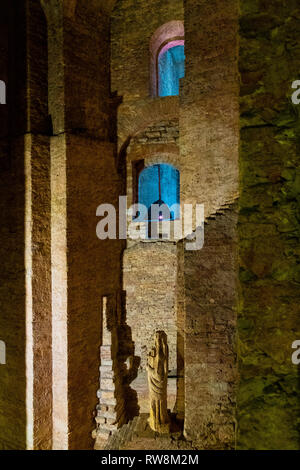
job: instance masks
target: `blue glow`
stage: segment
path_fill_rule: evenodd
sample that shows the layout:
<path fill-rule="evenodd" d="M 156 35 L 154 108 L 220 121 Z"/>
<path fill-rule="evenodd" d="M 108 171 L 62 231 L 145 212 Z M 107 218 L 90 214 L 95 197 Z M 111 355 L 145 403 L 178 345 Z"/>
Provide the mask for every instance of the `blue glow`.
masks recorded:
<path fill-rule="evenodd" d="M 179 45 L 171 48 L 167 50 L 160 55 L 158 63 L 159 83 L 159 96 L 163 97 L 166 96 L 170 96 L 179 95 L 179 80 L 185 76 L 185 58 L 184 45 Z"/>
<path fill-rule="evenodd" d="M 156 203 L 157 204 L 160 199 L 169 209 L 175 204 L 180 204 L 180 175 L 178 170 L 169 164 L 159 164 L 144 168 L 139 177 L 139 203 L 145 205 L 149 211 L 152 204 Z M 179 208 L 177 208 L 175 212 L 172 211 L 170 219 L 173 220 L 179 218 L 180 214 Z"/>

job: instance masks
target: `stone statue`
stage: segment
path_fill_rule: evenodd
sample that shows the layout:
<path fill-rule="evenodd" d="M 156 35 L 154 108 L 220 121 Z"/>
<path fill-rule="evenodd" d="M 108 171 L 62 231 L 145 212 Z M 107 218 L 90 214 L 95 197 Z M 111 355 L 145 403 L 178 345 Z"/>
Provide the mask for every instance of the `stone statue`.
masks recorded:
<path fill-rule="evenodd" d="M 150 411 L 149 424 L 152 430 L 161 433 L 169 433 L 170 429 L 170 421 L 167 408 L 167 391 L 168 369 L 168 352 L 167 337 L 166 333 L 162 331 L 157 331 L 155 338 L 155 347 L 152 348 L 148 355 L 148 361 L 147 365 L 148 373 L 149 393 L 150 403 Z"/>

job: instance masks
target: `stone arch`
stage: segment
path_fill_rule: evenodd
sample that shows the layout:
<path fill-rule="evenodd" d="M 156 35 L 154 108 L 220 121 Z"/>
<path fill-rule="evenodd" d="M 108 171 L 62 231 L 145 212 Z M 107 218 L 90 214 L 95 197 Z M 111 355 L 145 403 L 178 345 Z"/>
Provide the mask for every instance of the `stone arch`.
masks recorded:
<path fill-rule="evenodd" d="M 118 132 L 119 136 L 119 143 L 118 164 L 121 165 L 126 156 L 126 151 L 130 143 L 132 138 L 144 130 L 151 125 L 161 121 L 166 121 L 174 119 L 178 119 L 179 113 L 179 104 L 178 97 L 167 97 L 167 98 L 156 100 L 150 99 L 136 104 L 135 108 L 125 106 L 120 108 L 119 121 L 119 128 Z"/>
<path fill-rule="evenodd" d="M 179 155 L 179 148 L 174 146 L 175 145 L 169 144 L 166 148 L 166 146 L 162 144 L 158 144 L 153 148 L 145 148 L 143 152 L 143 157 L 145 161 L 145 167 L 161 163 L 164 163 L 175 166 L 180 172 L 180 168 L 181 170 Z"/>
<path fill-rule="evenodd" d="M 150 88 L 151 96 L 154 97 L 158 95 L 158 78 L 157 61 L 158 55 L 162 47 L 164 47 L 168 42 L 175 41 L 182 41 L 184 38 L 184 25 L 183 21 L 178 20 L 174 20 L 163 25 L 156 30 L 151 39 L 150 44 Z"/>

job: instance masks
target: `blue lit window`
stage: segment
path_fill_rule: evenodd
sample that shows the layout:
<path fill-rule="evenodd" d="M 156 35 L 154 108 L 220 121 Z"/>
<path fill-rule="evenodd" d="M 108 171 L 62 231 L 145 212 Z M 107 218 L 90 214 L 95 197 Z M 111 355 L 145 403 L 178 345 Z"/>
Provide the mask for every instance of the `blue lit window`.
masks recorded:
<path fill-rule="evenodd" d="M 139 188 L 138 193 L 139 203 L 145 205 L 148 211 L 148 220 L 151 220 L 151 209 L 153 205 L 163 206 L 169 210 L 168 217 L 159 212 L 159 218 L 155 220 L 174 220 L 180 218 L 180 213 L 179 206 L 170 210 L 176 204 L 180 205 L 180 175 L 178 170 L 171 165 L 167 164 L 158 164 L 146 168 L 139 174 Z"/>
<path fill-rule="evenodd" d="M 159 96 L 161 97 L 179 95 L 179 80 L 185 76 L 185 62 L 184 41 L 176 41 L 178 42 L 171 43 L 163 48 L 159 55 L 158 60 L 158 76 Z"/>

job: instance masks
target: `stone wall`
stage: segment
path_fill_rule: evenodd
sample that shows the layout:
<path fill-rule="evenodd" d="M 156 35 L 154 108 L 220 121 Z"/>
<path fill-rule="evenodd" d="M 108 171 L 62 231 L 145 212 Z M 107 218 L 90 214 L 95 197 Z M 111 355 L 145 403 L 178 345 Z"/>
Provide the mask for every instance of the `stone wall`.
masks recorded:
<path fill-rule="evenodd" d="M 239 114 L 238 103 L 239 84 L 237 64 L 238 52 L 238 15 L 237 0 L 227 2 L 225 8 L 223 2 L 185 2 L 184 6 L 176 2 L 169 3 L 141 2 L 133 4 L 123 1 L 118 2 L 112 17 L 112 88 L 123 98 L 118 110 L 118 134 L 120 157 L 125 158 L 126 146 L 132 137 L 163 120 L 168 112 L 171 119 L 180 117 L 180 159 L 182 176 L 181 187 L 181 201 L 189 203 L 205 203 L 206 215 L 212 214 L 220 207 L 232 202 L 238 197 L 238 118 Z M 186 66 L 186 77 L 181 80 L 180 105 L 178 107 L 178 97 L 150 98 L 150 54 L 149 50 L 151 37 L 157 28 L 170 21 L 184 19 L 185 32 Z M 148 8 L 152 10 L 148 19 Z"/>
<path fill-rule="evenodd" d="M 50 208 L 49 153 L 47 91 L 47 29 L 46 20 L 39 2 L 26 2 L 2 5 L 7 30 L 1 28 L 1 48 L 5 65 L 4 78 L 7 84 L 7 105 L 1 105 L 1 203 L 3 218 L 1 233 L 1 278 L 1 296 L 0 335 L 7 345 L 7 365 L 0 367 L 1 392 L 0 447 L 5 449 L 42 448 L 47 449 L 51 447 L 52 431 L 51 411 L 52 407 L 51 343 L 50 254 Z"/>
<path fill-rule="evenodd" d="M 238 195 L 238 155 L 239 133 L 238 121 L 239 117 L 238 99 L 239 93 L 239 82 L 237 65 L 238 51 L 238 0 L 216 0 L 204 1 L 186 0 L 184 5 L 185 9 L 185 32 L 186 76 L 181 81 L 180 106 L 180 132 L 181 186 L 181 200 L 187 203 L 205 204 L 205 216 L 213 214 L 223 205 L 233 202 Z"/>
<path fill-rule="evenodd" d="M 135 344 L 135 354 L 141 358 L 141 368 L 145 370 L 147 355 L 153 343 L 153 336 L 157 330 L 164 330 L 168 336 L 169 352 L 170 356 L 169 365 L 170 370 L 177 369 L 177 334 L 176 325 L 177 321 L 176 310 L 177 251 L 176 244 L 167 242 L 140 242 L 125 250 L 123 264 L 124 290 L 126 290 L 126 308 L 127 322 L 132 330 L 132 338 Z"/>
<path fill-rule="evenodd" d="M 177 344 L 176 323 L 176 277 L 177 273 L 176 254 L 176 246 L 172 243 L 149 243 L 129 241 L 123 259 L 123 267 L 124 279 L 123 288 L 127 291 L 126 304 L 128 323 L 132 329 L 133 339 L 136 344 L 136 353 L 141 359 L 141 369 L 145 370 L 147 352 L 152 344 L 154 332 L 161 328 L 167 333 L 170 351 L 170 369 L 177 370 L 177 357 L 176 348 Z M 155 123 L 133 138 L 127 150 L 127 185 L 128 207 L 133 203 L 133 170 L 132 165 L 134 161 L 143 159 L 145 166 L 163 162 L 178 165 L 179 148 L 177 144 L 179 135 L 178 120 L 172 120 Z M 149 270 L 150 265 L 154 269 Z M 166 297 L 163 292 L 167 292 Z"/>
<path fill-rule="evenodd" d="M 1 159 L 10 159 L 10 171 L 1 170 L 0 183 L 1 238 L 0 251 L 1 266 L 0 277 L 0 339 L 6 343 L 6 365 L 0 365 L 0 449 L 26 449 L 26 388 L 25 341 L 26 337 L 25 328 L 25 277 L 24 254 L 24 169 L 23 165 L 24 147 L 24 142 L 22 138 L 10 145 L 10 154 L 1 155 Z"/>
<path fill-rule="evenodd" d="M 215 0 L 208 2 L 185 0 L 185 32 L 186 74 L 181 83 L 179 128 L 180 136 L 181 202 L 204 204 L 207 223 L 205 227 L 205 244 L 201 251 L 184 253 L 185 310 L 185 353 L 184 357 L 185 383 L 185 434 L 201 448 L 210 449 L 234 448 L 236 430 L 234 413 L 235 409 L 236 380 L 237 370 L 235 344 L 235 325 L 237 294 L 237 242 L 235 209 L 230 205 L 238 196 L 238 177 L 239 111 L 238 105 L 239 83 L 237 62 L 238 56 L 238 0 L 223 1 Z M 230 207 L 224 214 L 218 212 L 221 208 Z"/>
<path fill-rule="evenodd" d="M 167 143 L 171 143 L 178 144 L 179 138 L 179 125 L 178 120 L 174 120 L 170 121 L 166 121 L 155 123 L 147 128 L 142 132 L 134 137 L 131 142 L 131 144 L 141 145 L 145 144 L 150 145 L 148 144 Z"/>
<path fill-rule="evenodd" d="M 23 211 L 25 202 L 24 183 L 24 142 L 22 138 L 13 140 L 11 127 L 9 118 L 10 110 L 8 105 L 0 105 L 0 211 L 1 215 L 0 234 L 1 239 L 0 250 L 1 269 L 0 274 L 0 339 L 6 343 L 6 365 L 0 365 L 0 450 L 17 448 L 24 449 L 26 445 L 26 398 L 25 391 L 26 387 L 25 366 L 25 278 L 24 255 L 24 215 Z M 0 20 L 0 45 L 1 51 L 0 78 L 6 82 L 7 103 L 10 103 L 10 90 L 15 91 L 10 80 L 15 70 L 10 70 L 9 51 L 13 52 L 9 35 L 14 19 L 14 11 L 9 1 L 5 1 L 2 6 L 3 10 Z M 24 70 L 20 65 L 20 74 L 24 81 L 25 75 Z M 14 57 L 18 53 L 22 56 L 23 50 L 17 49 L 14 53 Z M 23 57 L 22 66 L 25 67 L 25 58 Z M 24 37 L 23 32 L 19 31 L 20 37 Z M 24 115 L 20 109 L 20 113 L 24 120 Z"/>
<path fill-rule="evenodd" d="M 122 180 L 116 169 L 115 146 L 110 122 L 114 122 L 109 86 L 109 18 L 94 3 L 77 1 L 75 9 L 67 9 L 65 2 L 58 9 L 54 4 L 46 5 L 49 36 L 49 107 L 52 117 L 54 135 L 51 140 L 52 165 L 51 170 L 52 194 L 52 252 L 53 348 L 53 394 L 54 398 L 53 419 L 53 446 L 57 449 L 87 449 L 93 447 L 92 432 L 94 428 L 93 415 L 96 407 L 99 378 L 99 358 L 101 334 L 101 304 L 103 295 L 112 295 L 121 289 L 121 262 L 122 242 L 115 240 L 100 241 L 96 235 L 97 218 L 96 209 L 101 203 L 110 203 L 118 208 L 118 197 L 122 192 Z M 57 331 L 61 331 L 63 335 L 57 335 Z"/>
<path fill-rule="evenodd" d="M 115 240 L 100 241 L 96 236 L 95 228 L 98 221 L 95 215 L 95 208 L 102 203 L 110 203 L 117 207 L 121 184 L 114 165 L 112 144 L 106 144 L 76 136 L 68 136 L 67 206 L 68 222 L 67 254 L 68 272 L 68 370 L 69 376 L 68 395 L 69 417 L 69 447 L 73 449 L 88 448 L 92 445 L 91 434 L 93 427 L 93 413 L 96 405 L 99 374 L 99 350 L 101 335 L 101 300 L 103 295 L 112 294 L 121 289 L 121 262 L 122 242 Z M 81 183 L 77 182 L 79 173 Z"/>
<path fill-rule="evenodd" d="M 237 212 L 235 206 L 225 211 L 208 220 L 205 226 L 205 244 L 203 249 L 199 251 L 185 251 L 184 256 L 185 318 L 185 350 L 184 359 L 185 381 L 185 436 L 201 449 L 234 449 L 236 427 L 235 418 L 237 370 L 236 351 L 236 318 L 237 296 Z"/>
<path fill-rule="evenodd" d="M 112 78 L 112 91 L 117 91 L 118 95 L 123 97 L 124 103 L 146 98 L 150 95 L 150 41 L 152 36 L 158 28 L 164 24 L 174 20 L 183 20 L 183 0 L 167 0 L 163 2 L 159 0 L 118 0 L 112 14 L 111 30 L 112 38 L 112 54 L 111 58 Z"/>
<path fill-rule="evenodd" d="M 2 77 L 8 80 L 9 107 L 1 109 L 2 136 L 1 153 L 1 211 L 4 223 L 1 227 L 1 293 L 0 336 L 7 346 L 7 365 L 0 368 L 0 447 L 7 449 L 92 448 L 93 414 L 96 406 L 99 377 L 99 353 L 101 333 L 101 298 L 121 289 L 121 261 L 122 243 L 98 240 L 96 236 L 96 210 L 99 204 L 110 202 L 117 206 L 123 183 L 116 170 L 115 147 L 114 113 L 110 96 L 109 65 L 109 17 L 95 3 L 50 1 L 43 1 L 44 13 L 38 1 L 20 2 L 16 8 L 11 7 L 9 39 L 5 27 L 1 30 L 1 49 L 5 58 Z"/>
<path fill-rule="evenodd" d="M 148 4 L 134 5 L 124 1 L 118 3 L 112 18 L 112 86 L 123 99 L 118 111 L 118 142 L 120 167 L 127 159 L 127 195 L 132 203 L 132 161 L 144 159 L 146 165 L 162 162 L 173 163 L 181 172 L 181 203 L 204 203 L 206 216 L 214 214 L 222 207 L 230 205 L 238 196 L 238 95 L 239 87 L 237 61 L 238 1 L 226 2 L 196 2 L 187 0 L 176 13 L 176 3 L 152 5 L 152 18 L 147 18 Z M 174 261 L 158 268 L 158 275 L 169 281 L 173 279 L 170 268 L 174 262 L 176 273 L 174 299 L 176 307 L 173 314 L 176 327 L 176 366 L 179 377 L 176 410 L 182 417 L 185 409 L 185 434 L 202 448 L 230 448 L 234 447 L 235 431 L 234 416 L 236 368 L 234 341 L 236 290 L 236 217 L 231 211 L 229 216 L 221 216 L 218 227 L 222 231 L 219 236 L 213 221 L 207 248 L 199 252 L 188 252 L 183 256 L 179 247 L 174 252 Z M 181 82 L 180 97 L 150 98 L 149 40 L 158 27 L 169 21 L 184 19 L 187 75 Z M 140 335 L 146 344 L 144 336 L 145 325 L 140 325 L 140 310 L 145 311 L 153 301 L 153 286 L 157 285 L 158 277 L 141 265 L 146 255 L 145 246 L 137 244 L 125 251 L 124 260 L 124 287 L 127 291 L 127 319 L 139 333 L 134 335 L 137 339 L 137 347 L 141 350 Z M 207 305 L 215 309 L 209 299 L 217 299 L 221 319 L 216 327 L 207 314 Z M 171 131 L 165 143 L 162 122 L 175 122 L 179 119 L 179 132 L 174 138 Z M 157 325 L 157 319 L 152 319 L 147 313 L 150 328 Z M 227 287 L 225 306 L 222 310 L 224 290 L 224 279 Z M 207 262 L 216 263 L 208 271 L 204 268 Z M 199 312 L 203 312 L 203 324 L 198 323 Z M 201 285 L 202 269 L 205 273 L 205 282 Z M 161 14 L 168 5 L 169 13 L 165 16 Z M 147 34 L 143 29 L 147 21 Z M 147 278 L 151 290 L 145 284 Z"/>
<path fill-rule="evenodd" d="M 162 162 L 171 163 L 177 165 L 179 152 L 178 147 L 179 132 L 178 123 L 178 97 L 169 97 L 164 100 L 150 98 L 150 47 L 151 37 L 160 26 L 172 20 L 183 20 L 183 0 L 161 2 L 157 0 L 132 2 L 128 0 L 119 0 L 113 12 L 111 23 L 111 64 L 112 90 L 122 97 L 122 103 L 118 110 L 118 133 L 119 149 L 123 150 L 119 166 L 127 168 L 127 187 L 128 205 L 132 205 L 132 161 L 141 159 L 145 160 L 145 165 Z M 176 278 L 177 274 L 176 245 L 165 243 L 130 243 L 124 254 L 123 264 L 124 288 L 126 292 L 126 311 L 128 324 L 131 328 L 137 356 L 141 357 L 141 368 L 145 369 L 147 352 L 152 343 L 153 335 L 157 329 L 164 329 L 168 335 L 170 351 L 170 369 L 177 369 L 176 347 L 177 343 L 176 322 Z"/>
<path fill-rule="evenodd" d="M 168 97 L 162 100 L 151 98 L 151 60 L 150 45 L 153 34 L 164 24 L 174 20 L 183 20 L 184 13 L 182 0 L 170 0 L 163 2 L 159 0 L 140 0 L 133 2 L 129 0 L 118 0 L 111 19 L 111 75 L 112 91 L 117 93 L 121 100 L 118 110 L 118 131 L 119 151 L 123 147 L 127 139 L 151 126 L 164 120 L 178 119 L 178 97 Z"/>
<path fill-rule="evenodd" d="M 299 79 L 300 63 L 299 31 L 300 25 L 300 10 L 298 1 L 281 2 L 255 1 L 241 0 L 240 35 L 241 115 L 241 149 L 240 153 L 241 191 L 239 220 L 241 293 L 238 324 L 240 381 L 238 396 L 238 447 L 242 449 L 299 449 L 299 369 L 291 362 L 292 342 L 300 339 L 299 320 L 299 284 L 300 280 L 299 261 L 299 180 L 299 141 L 300 137 L 299 118 L 300 107 L 291 104 L 292 81 Z"/>

